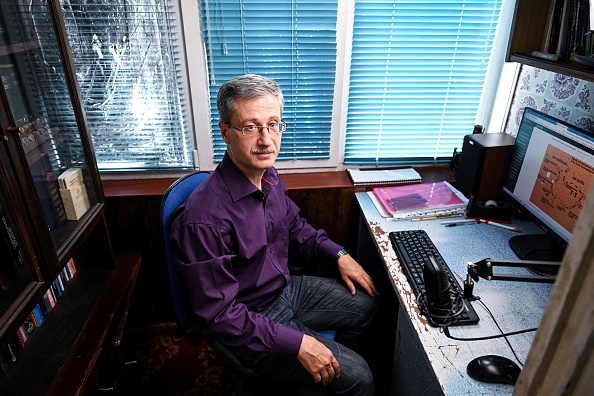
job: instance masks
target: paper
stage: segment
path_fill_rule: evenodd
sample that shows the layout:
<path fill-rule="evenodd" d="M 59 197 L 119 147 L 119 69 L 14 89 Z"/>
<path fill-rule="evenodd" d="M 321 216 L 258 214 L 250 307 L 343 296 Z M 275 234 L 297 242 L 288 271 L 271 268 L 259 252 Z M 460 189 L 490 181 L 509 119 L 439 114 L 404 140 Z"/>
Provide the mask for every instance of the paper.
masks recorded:
<path fill-rule="evenodd" d="M 404 168 L 402 169 L 380 170 L 367 170 L 347 169 L 348 174 L 355 185 L 366 184 L 391 184 L 414 183 L 421 182 L 421 176 L 414 168 Z"/>
<path fill-rule="evenodd" d="M 379 202 L 382 208 L 379 213 L 387 214 L 393 218 L 398 219 L 440 216 L 448 216 L 456 214 L 463 214 L 466 210 L 469 201 L 466 197 L 447 182 L 437 182 L 435 183 L 425 183 L 388 187 L 377 187 L 373 189 L 373 193 L 377 199 L 373 202 Z"/>

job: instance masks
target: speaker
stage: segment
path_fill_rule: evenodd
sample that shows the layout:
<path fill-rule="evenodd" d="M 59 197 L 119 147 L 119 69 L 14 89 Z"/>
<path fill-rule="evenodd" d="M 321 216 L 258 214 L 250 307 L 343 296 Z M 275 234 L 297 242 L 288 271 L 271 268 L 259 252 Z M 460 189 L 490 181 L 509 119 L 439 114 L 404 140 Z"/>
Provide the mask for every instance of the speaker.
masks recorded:
<path fill-rule="evenodd" d="M 472 194 L 480 201 L 495 199 L 499 196 L 503 185 L 505 175 L 512 155 L 515 142 L 515 138 L 505 133 L 483 133 L 481 134 L 471 134 L 464 137 L 462 150 L 457 167 L 456 188 L 468 198 Z"/>

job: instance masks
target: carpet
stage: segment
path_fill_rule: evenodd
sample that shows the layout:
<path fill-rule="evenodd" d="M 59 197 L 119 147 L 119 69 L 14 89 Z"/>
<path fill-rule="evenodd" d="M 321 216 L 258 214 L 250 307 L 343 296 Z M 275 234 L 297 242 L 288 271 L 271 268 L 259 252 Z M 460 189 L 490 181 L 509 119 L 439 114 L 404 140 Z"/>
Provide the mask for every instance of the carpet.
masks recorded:
<path fill-rule="evenodd" d="M 125 335 L 127 360 L 136 362 L 131 379 L 134 388 L 144 395 L 165 395 L 172 396 L 195 395 L 248 396 L 257 395 L 254 386 L 229 370 L 225 369 L 218 361 L 213 351 L 204 340 L 198 347 L 190 345 L 180 333 L 175 323 L 160 323 L 146 326 L 142 328 L 127 330 Z"/>

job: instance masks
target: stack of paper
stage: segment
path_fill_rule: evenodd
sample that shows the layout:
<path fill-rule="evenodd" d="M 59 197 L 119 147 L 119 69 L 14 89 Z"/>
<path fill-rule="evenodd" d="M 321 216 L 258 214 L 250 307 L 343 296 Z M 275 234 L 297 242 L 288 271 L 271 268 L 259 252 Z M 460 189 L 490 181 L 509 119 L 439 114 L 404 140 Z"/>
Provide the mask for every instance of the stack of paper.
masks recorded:
<path fill-rule="evenodd" d="M 408 185 L 389 187 L 378 187 L 374 188 L 370 195 L 372 199 L 384 217 L 391 217 L 397 219 L 409 219 L 429 217 L 441 217 L 465 213 L 468 203 L 468 199 L 450 184 L 445 182 L 412 184 Z"/>

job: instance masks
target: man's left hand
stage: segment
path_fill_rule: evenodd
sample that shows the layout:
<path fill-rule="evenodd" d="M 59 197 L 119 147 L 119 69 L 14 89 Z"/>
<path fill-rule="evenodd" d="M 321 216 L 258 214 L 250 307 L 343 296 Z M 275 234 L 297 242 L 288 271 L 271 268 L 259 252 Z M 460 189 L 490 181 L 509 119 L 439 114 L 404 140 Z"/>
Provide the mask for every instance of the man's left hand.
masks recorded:
<path fill-rule="evenodd" d="M 378 296 L 379 293 L 375 286 L 373 281 L 371 278 L 354 258 L 348 254 L 344 254 L 338 260 L 337 265 L 342 278 L 353 296 L 356 292 L 356 288 L 353 282 L 357 283 L 371 296 Z"/>

